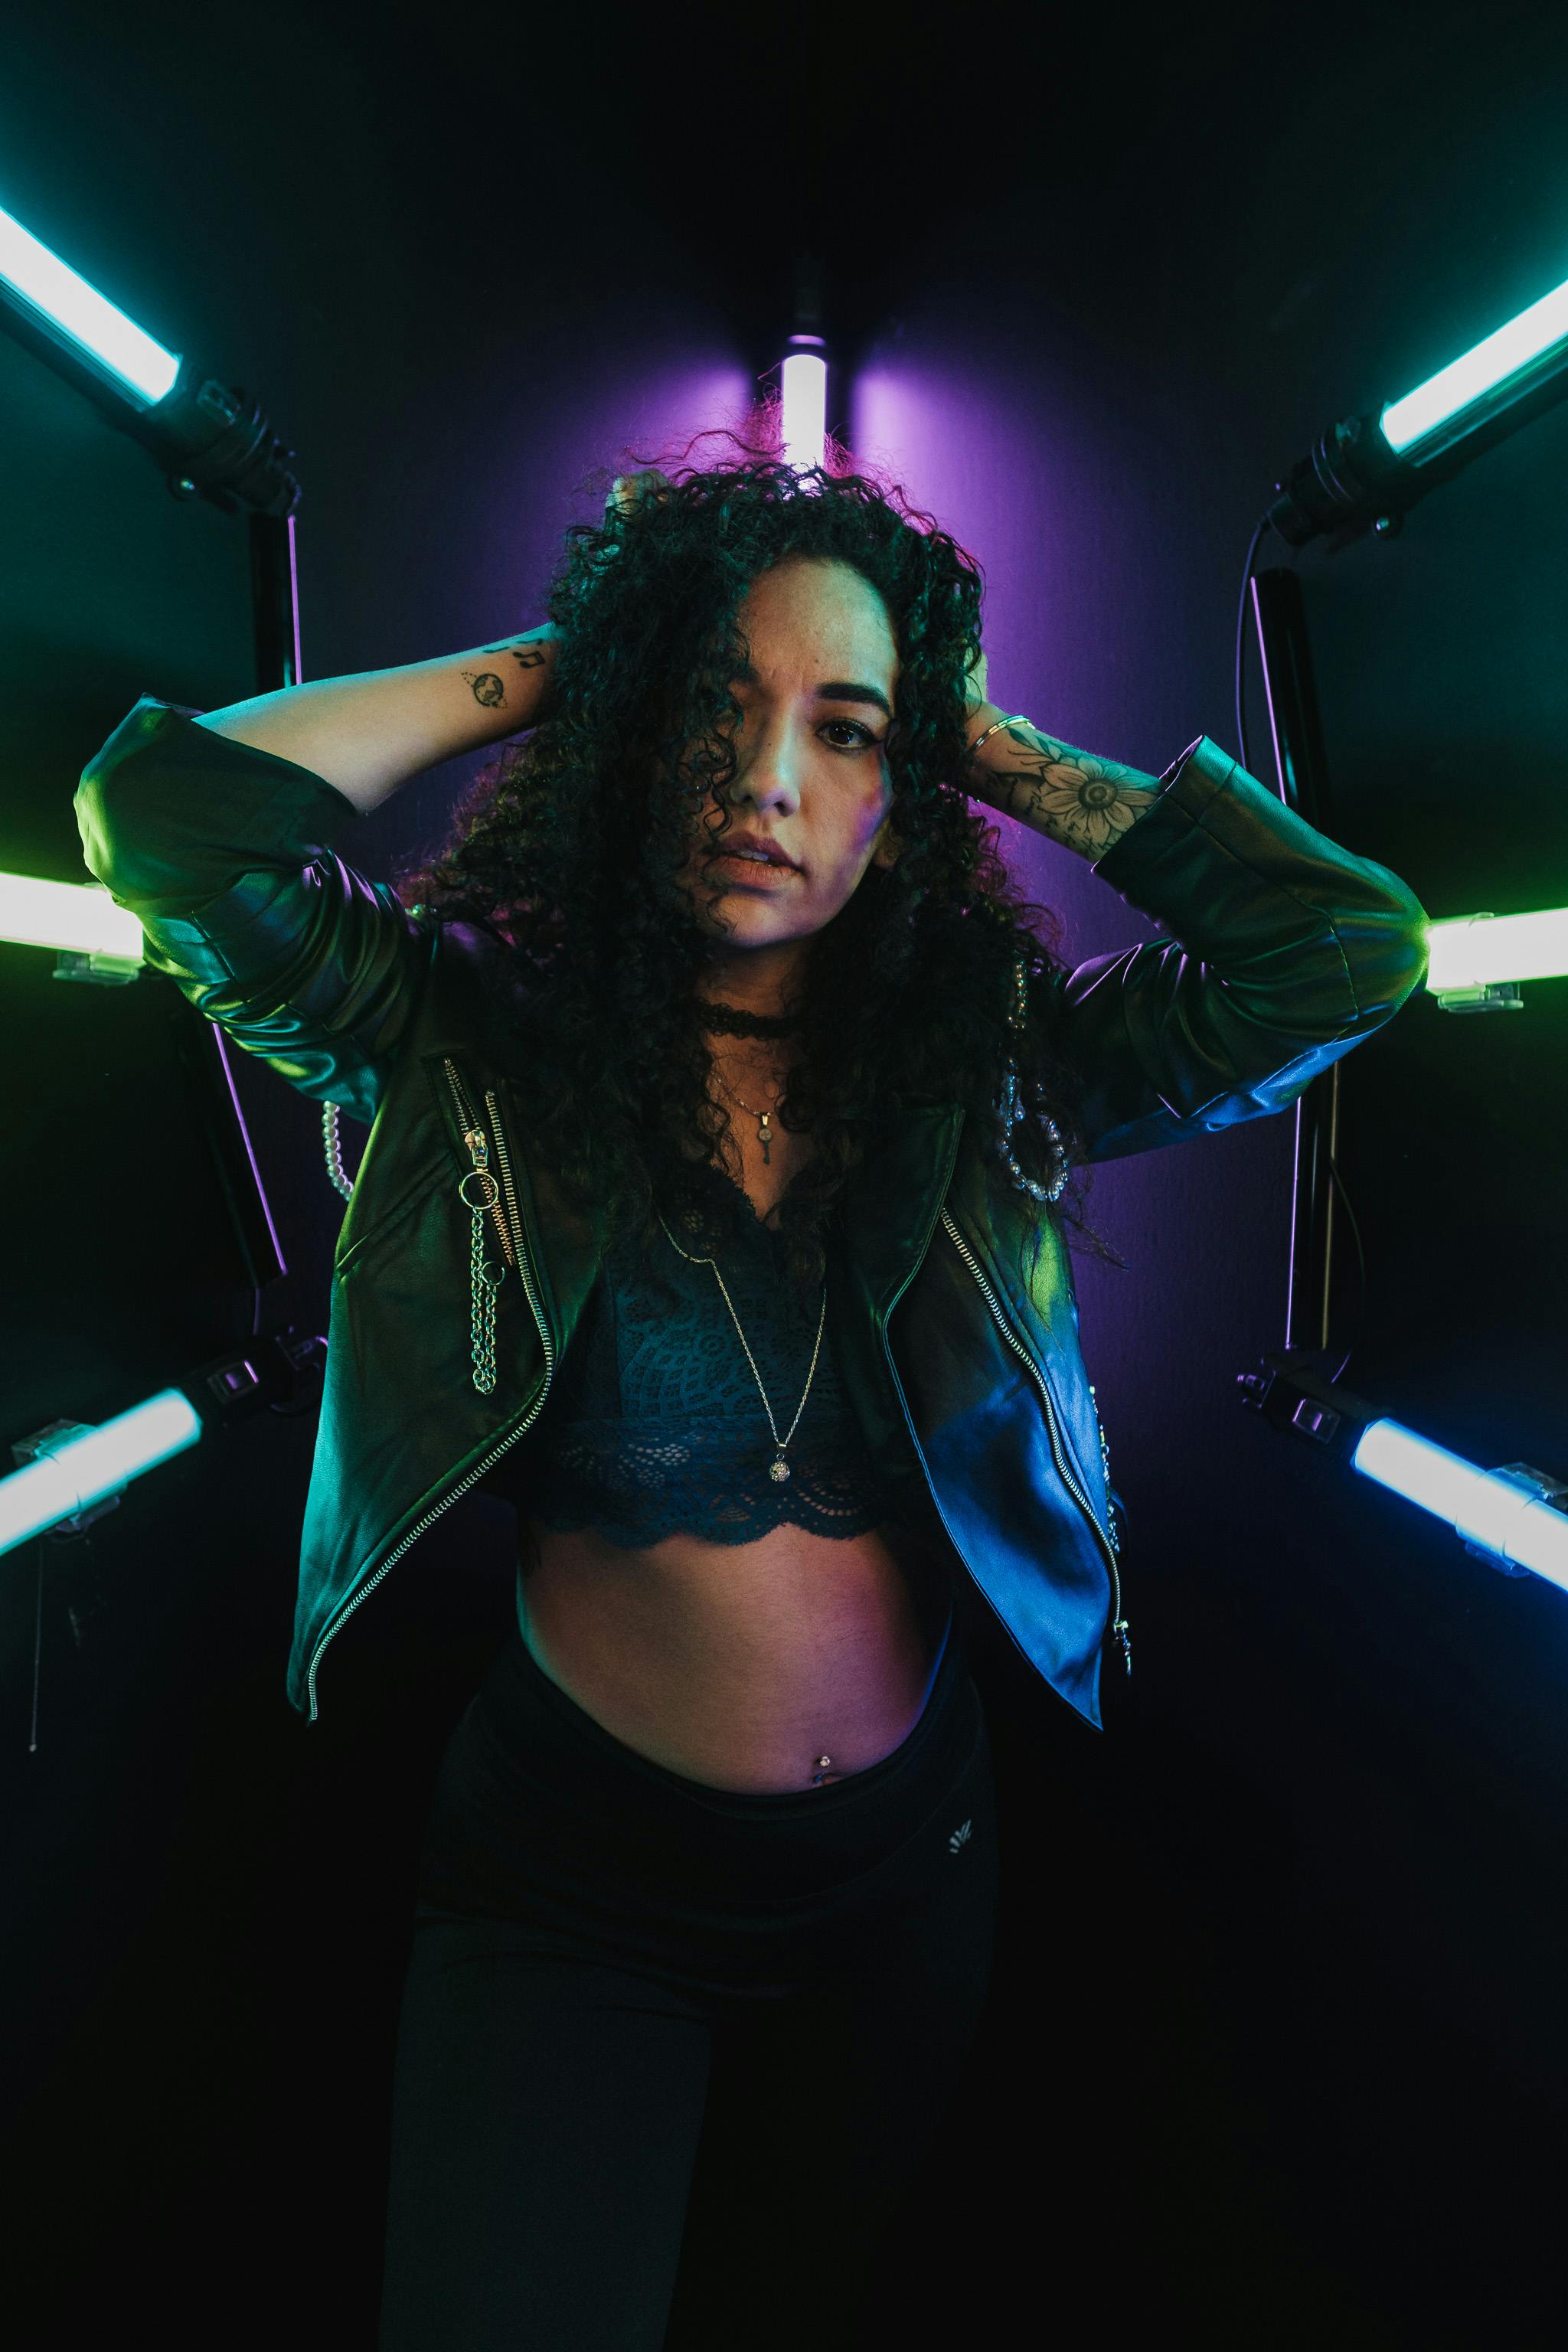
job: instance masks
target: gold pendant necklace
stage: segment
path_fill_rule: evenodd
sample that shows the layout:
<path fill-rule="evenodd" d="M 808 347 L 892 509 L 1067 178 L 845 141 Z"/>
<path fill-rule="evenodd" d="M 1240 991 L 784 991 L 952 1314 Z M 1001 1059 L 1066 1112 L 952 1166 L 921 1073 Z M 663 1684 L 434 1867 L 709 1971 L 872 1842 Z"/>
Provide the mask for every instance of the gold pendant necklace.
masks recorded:
<path fill-rule="evenodd" d="M 767 1110 L 758 1111 L 742 1100 L 727 1080 L 721 1077 L 717 1080 L 723 1090 L 742 1112 L 758 1120 L 758 1139 L 762 1146 L 764 1167 L 771 1165 L 771 1121 L 777 1105 Z"/>

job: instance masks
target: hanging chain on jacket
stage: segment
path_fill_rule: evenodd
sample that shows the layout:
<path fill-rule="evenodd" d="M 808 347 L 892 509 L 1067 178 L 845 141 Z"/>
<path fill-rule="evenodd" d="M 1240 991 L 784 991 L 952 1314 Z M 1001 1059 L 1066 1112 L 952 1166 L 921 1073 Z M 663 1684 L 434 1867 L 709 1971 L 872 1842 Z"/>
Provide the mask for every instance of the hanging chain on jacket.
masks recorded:
<path fill-rule="evenodd" d="M 470 1244 L 471 1358 L 474 1387 L 481 1394 L 492 1394 L 496 1385 L 495 1341 L 496 1296 L 507 1271 L 505 1264 L 493 1264 L 487 1260 L 483 1237 L 488 1213 L 499 1197 L 499 1188 L 488 1166 L 489 1145 L 481 1130 L 472 1130 L 465 1137 L 476 1163 L 463 1177 L 460 1195 L 471 1214 Z M 471 1201 L 465 1187 L 476 1177 L 490 1189 L 487 1199 Z"/>

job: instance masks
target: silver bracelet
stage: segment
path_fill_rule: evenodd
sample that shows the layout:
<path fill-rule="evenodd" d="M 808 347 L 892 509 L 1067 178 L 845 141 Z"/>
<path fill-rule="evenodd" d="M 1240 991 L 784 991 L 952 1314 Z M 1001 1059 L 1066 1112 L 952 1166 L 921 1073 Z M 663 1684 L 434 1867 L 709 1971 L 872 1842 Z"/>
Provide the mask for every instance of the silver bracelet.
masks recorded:
<path fill-rule="evenodd" d="M 996 731 L 1014 723 L 1029 723 L 1025 714 L 1015 714 L 1009 718 L 1005 718 L 992 723 L 968 748 L 969 755 L 975 753 L 988 738 Z"/>

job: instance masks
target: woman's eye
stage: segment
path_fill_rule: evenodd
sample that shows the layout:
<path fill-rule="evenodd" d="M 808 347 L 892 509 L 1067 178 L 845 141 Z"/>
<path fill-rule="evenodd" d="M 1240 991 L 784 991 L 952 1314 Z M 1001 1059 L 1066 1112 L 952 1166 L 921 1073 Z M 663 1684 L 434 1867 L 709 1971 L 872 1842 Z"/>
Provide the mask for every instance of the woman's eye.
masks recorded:
<path fill-rule="evenodd" d="M 846 750 L 852 748 L 875 748 L 878 740 L 868 730 L 857 722 L 842 721 L 827 721 L 828 728 L 844 728 L 859 739 L 859 745 L 856 747 L 836 747 Z"/>

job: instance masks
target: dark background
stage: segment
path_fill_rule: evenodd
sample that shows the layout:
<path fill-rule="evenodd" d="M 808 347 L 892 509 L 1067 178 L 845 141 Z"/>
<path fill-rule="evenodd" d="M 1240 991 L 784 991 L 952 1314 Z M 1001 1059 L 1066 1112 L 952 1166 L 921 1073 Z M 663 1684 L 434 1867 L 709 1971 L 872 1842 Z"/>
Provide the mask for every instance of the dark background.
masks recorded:
<path fill-rule="evenodd" d="M 1377 410 L 1568 276 L 1568 37 L 1552 11 L 1469 5 L 1161 20 L 1057 9 L 724 11 L 137 11 L 58 0 L 10 34 L 0 105 L 0 204 L 166 344 L 256 392 L 296 457 L 305 677 L 390 667 L 534 625 L 564 523 L 598 515 L 587 471 L 739 413 L 787 327 L 795 252 L 823 255 L 839 431 L 884 457 L 985 566 L 992 696 L 1066 738 L 1158 772 L 1201 731 L 1236 752 L 1232 658 L 1243 551 L 1277 478 L 1336 417 Z M 1562 2340 L 1554 2266 L 1568 2120 L 1562 1593 L 1496 1573 L 1436 1522 L 1238 1409 L 1235 1377 L 1283 1341 L 1293 1114 L 1097 1171 L 1088 1212 L 1131 1271 L 1078 1257 L 1085 1350 L 1128 1514 L 1124 1586 L 1136 1674 L 1108 1652 L 1100 1737 L 994 1644 L 974 1654 L 997 1750 L 1005 1846 L 1002 1947 L 985 2034 L 911 2210 L 888 2342 L 984 2342 L 1087 2325 L 1268 2346 L 1531 2348 Z M 510 1518 L 479 1497 L 452 1509 L 331 1653 L 310 1727 L 284 1700 L 297 1545 L 315 1422 L 261 1414 L 140 1481 L 68 1566 L 27 1545 L 0 1562 L 0 1735 L 6 1771 L 7 2334 L 61 2346 L 135 2317 L 165 2342 L 374 2347 L 392 2037 L 428 1777 L 510 1609 Z M 1327 738 L 1335 838 L 1406 877 L 1432 917 L 1565 903 L 1563 408 L 1505 441 L 1417 509 L 1397 540 L 1259 553 L 1300 571 Z M 1568 1471 L 1562 1073 L 1568 983 L 1527 984 L 1522 1013 L 1454 1019 L 1422 994 L 1342 1068 L 1342 1153 L 1370 1278 L 1349 1384 L 1470 1459 Z M 171 989 L 54 987 L 47 953 L 0 947 L 7 1183 L 5 1437 L 116 1412 L 250 1328 L 175 1053 Z M 82 879 L 72 795 L 80 769 L 142 692 L 208 709 L 254 693 L 244 524 L 169 494 L 153 462 L 13 337 L 0 334 L 7 867 Z M 264 1313 L 321 1329 L 341 1201 L 325 1178 L 318 1108 L 248 1065 L 237 1076 L 290 1270 Z M 1008 827 L 1008 845 L 1082 960 L 1153 935 L 1079 859 Z M 378 875 L 429 837 L 471 761 L 423 775 L 354 835 L 359 863 Z M 1273 782 L 1255 665 L 1247 713 L 1254 770 Z"/>

